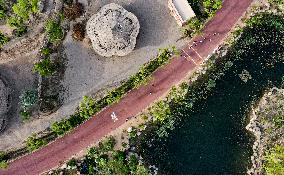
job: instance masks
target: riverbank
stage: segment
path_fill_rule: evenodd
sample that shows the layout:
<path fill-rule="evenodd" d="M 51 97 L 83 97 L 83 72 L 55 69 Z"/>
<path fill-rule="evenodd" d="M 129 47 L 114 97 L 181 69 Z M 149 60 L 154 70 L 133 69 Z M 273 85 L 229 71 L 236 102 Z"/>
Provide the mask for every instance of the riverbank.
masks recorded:
<path fill-rule="evenodd" d="M 265 156 L 268 156 L 269 152 L 275 145 L 284 146 L 284 113 L 283 109 L 284 105 L 284 89 L 273 88 L 268 90 L 259 101 L 255 108 L 252 110 L 250 123 L 246 128 L 255 134 L 256 139 L 253 145 L 253 155 L 251 158 L 253 164 L 252 168 L 248 172 L 248 174 L 263 174 L 266 170 L 265 166 L 267 163 Z M 284 166 L 281 167 L 284 169 Z"/>

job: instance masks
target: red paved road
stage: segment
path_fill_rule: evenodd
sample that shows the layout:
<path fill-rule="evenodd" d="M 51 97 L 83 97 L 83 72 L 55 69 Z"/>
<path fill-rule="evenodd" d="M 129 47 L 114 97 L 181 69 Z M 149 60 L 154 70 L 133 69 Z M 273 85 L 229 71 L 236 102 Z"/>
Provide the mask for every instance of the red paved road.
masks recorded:
<path fill-rule="evenodd" d="M 249 6 L 252 0 L 225 0 L 223 4 L 223 8 L 217 12 L 216 16 L 207 24 L 202 35 L 195 38 L 191 41 L 198 41 L 198 45 L 190 49 L 192 42 L 188 45 L 184 47 L 182 55 L 173 59 L 170 63 L 157 71 L 154 74 L 152 83 L 130 92 L 119 102 L 108 107 L 101 112 L 84 123 L 70 133 L 37 151 L 33 153 L 11 162 L 7 170 L 0 170 L 0 175 L 35 175 L 53 168 L 70 158 L 73 155 L 86 148 L 110 132 L 124 123 L 127 117 L 136 115 L 160 97 L 166 94 L 172 86 L 176 84 L 186 77 L 199 64 L 206 58 L 219 46 L 230 30 L 246 10 Z M 119 120 L 115 122 L 112 121 L 110 115 L 114 110 Z M 203 40 L 204 36 L 207 39 Z M 199 42 L 201 40 L 204 42 Z"/>

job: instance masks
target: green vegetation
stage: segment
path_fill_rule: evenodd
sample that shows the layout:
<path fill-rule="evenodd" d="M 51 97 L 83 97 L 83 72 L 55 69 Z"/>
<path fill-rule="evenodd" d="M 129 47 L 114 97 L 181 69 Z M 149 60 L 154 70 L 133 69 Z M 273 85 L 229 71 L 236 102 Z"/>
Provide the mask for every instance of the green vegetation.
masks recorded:
<path fill-rule="evenodd" d="M 90 117 L 100 111 L 105 107 L 120 100 L 128 91 L 141 85 L 146 83 L 150 78 L 153 72 L 158 68 L 163 65 L 167 63 L 171 57 L 173 53 L 177 53 L 174 47 L 170 49 L 164 49 L 160 50 L 158 56 L 154 59 L 144 65 L 135 75 L 131 76 L 129 80 L 128 80 L 119 87 L 108 93 L 105 97 L 100 100 L 96 102 L 90 97 L 84 97 L 79 107 L 79 110 L 73 115 L 71 115 L 69 119 L 65 119 L 61 121 L 53 123 L 51 128 L 53 132 L 57 133 L 58 135 L 62 135 L 73 128 L 77 126 Z"/>
<path fill-rule="evenodd" d="M 24 24 L 29 18 L 31 14 L 34 14 L 38 12 L 38 8 L 37 6 L 38 0 L 18 0 L 12 7 L 12 8 L 14 15 L 10 16 L 7 21 L 7 24 L 15 30 L 15 35 L 19 37 L 26 33 L 27 29 L 26 25 Z"/>
<path fill-rule="evenodd" d="M 265 153 L 265 162 L 263 166 L 265 170 L 267 175 L 284 175 L 284 146 L 282 145 L 275 145 L 275 146 Z"/>
<path fill-rule="evenodd" d="M 23 108 L 29 108 L 33 106 L 38 100 L 38 95 L 36 90 L 28 90 L 24 92 L 20 97 L 20 103 Z"/>
<path fill-rule="evenodd" d="M 31 115 L 31 110 L 34 105 L 38 102 L 38 92 L 35 90 L 26 90 L 28 91 L 24 91 L 24 92 L 20 97 L 20 116 L 21 116 L 23 120 L 28 120 Z"/>
<path fill-rule="evenodd" d="M 49 58 L 46 58 L 44 59 L 40 62 L 34 64 L 34 68 L 33 69 L 34 71 L 39 73 L 42 76 L 51 76 L 56 70 L 56 64 L 52 62 Z"/>
<path fill-rule="evenodd" d="M 45 28 L 45 30 L 48 36 L 50 42 L 54 44 L 55 44 L 61 40 L 63 39 L 64 35 L 63 30 L 60 24 L 60 22 L 56 22 L 55 20 L 50 20 L 46 23 Z"/>
<path fill-rule="evenodd" d="M 48 143 L 45 139 L 41 138 L 37 138 L 35 134 L 31 135 L 33 136 L 28 137 L 27 141 L 26 142 L 27 147 L 29 151 L 33 151 L 36 150 L 41 147 L 47 144 Z"/>
<path fill-rule="evenodd" d="M 196 17 L 191 18 L 188 22 L 187 21 L 186 27 L 182 28 L 182 31 L 185 36 L 192 37 L 192 36 L 197 34 L 201 32 L 201 28 L 202 29 L 204 25 L 202 21 Z"/>
<path fill-rule="evenodd" d="M 6 154 L 4 152 L 0 151 L 0 169 L 6 169 L 8 166 L 7 159 L 6 161 L 7 157 Z"/>
<path fill-rule="evenodd" d="M 187 23 L 185 27 L 182 28 L 182 31 L 185 36 L 191 37 L 199 33 L 202 29 L 207 20 L 214 16 L 217 10 L 221 8 L 222 4 L 222 0 L 206 0 L 202 1 L 198 0 L 188 0 L 188 2 L 191 6 L 196 15 L 196 17 L 191 18 Z"/>
<path fill-rule="evenodd" d="M 67 164 L 72 167 L 75 167 L 76 171 L 72 170 L 58 170 L 52 173 L 53 175 L 62 172 L 69 175 L 72 171 L 75 175 L 77 170 L 81 174 L 94 175 L 150 175 L 150 173 L 143 165 L 139 160 L 137 155 L 128 151 L 122 151 L 114 149 L 115 143 L 115 139 L 111 137 L 99 143 L 99 146 L 90 148 L 87 155 L 84 157 L 83 162 L 80 167 L 79 165 L 78 167 L 76 159 L 71 159 Z"/>
<path fill-rule="evenodd" d="M 41 53 L 46 57 L 51 56 L 49 55 L 53 52 L 52 51 L 50 48 L 46 47 L 44 48 L 42 48 Z"/>
<path fill-rule="evenodd" d="M 284 5 L 284 0 L 268 0 L 270 3 L 278 5 Z"/>
<path fill-rule="evenodd" d="M 15 14 L 19 17 L 23 19 L 25 21 L 29 19 L 29 15 L 35 13 L 37 13 L 38 9 L 37 5 L 38 1 L 39 0 L 18 0 L 17 3 L 14 4 L 12 8 L 12 9 L 14 13 Z"/>
<path fill-rule="evenodd" d="M 3 47 L 9 40 L 10 39 L 6 36 L 0 31 L 0 50 L 2 46 Z"/>
<path fill-rule="evenodd" d="M 5 18 L 6 17 L 7 9 L 5 3 L 5 1 L 4 0 L 0 0 L 0 20 Z"/>

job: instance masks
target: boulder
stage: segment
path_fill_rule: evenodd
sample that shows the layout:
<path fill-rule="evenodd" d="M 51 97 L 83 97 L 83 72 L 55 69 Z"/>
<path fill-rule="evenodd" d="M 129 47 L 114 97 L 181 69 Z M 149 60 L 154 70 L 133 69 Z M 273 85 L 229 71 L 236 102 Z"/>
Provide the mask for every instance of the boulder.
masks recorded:
<path fill-rule="evenodd" d="M 125 10 L 122 6 L 112 3 L 102 7 L 100 11 L 89 19 L 86 26 L 86 32 L 92 43 L 93 49 L 100 55 L 105 57 L 118 56 L 124 56 L 128 54 L 135 48 L 136 42 L 136 38 L 139 32 L 140 26 L 139 22 L 136 16 L 132 13 Z"/>

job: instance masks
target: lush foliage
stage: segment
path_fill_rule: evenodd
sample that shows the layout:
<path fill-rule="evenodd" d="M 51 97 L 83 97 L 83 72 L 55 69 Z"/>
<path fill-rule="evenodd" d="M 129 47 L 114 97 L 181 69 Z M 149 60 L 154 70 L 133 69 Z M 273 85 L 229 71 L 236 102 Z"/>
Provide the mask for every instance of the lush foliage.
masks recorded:
<path fill-rule="evenodd" d="M 56 66 L 55 63 L 54 63 L 48 58 L 43 59 L 41 62 L 39 62 L 34 64 L 34 68 L 33 69 L 34 71 L 39 73 L 42 76 L 49 76 L 53 74 L 56 70 Z"/>
<path fill-rule="evenodd" d="M 5 18 L 6 16 L 7 9 L 5 3 L 5 1 L 4 0 L 0 0 L 0 20 Z"/>
<path fill-rule="evenodd" d="M 278 5 L 284 5 L 284 0 L 268 0 L 270 3 Z"/>
<path fill-rule="evenodd" d="M 168 62 L 171 57 L 173 53 L 177 53 L 174 47 L 171 49 L 166 49 L 160 50 L 158 56 L 154 59 L 147 63 L 141 68 L 139 70 L 135 75 L 131 76 L 129 80 L 128 80 L 119 87 L 108 93 L 105 97 L 100 100 L 95 102 L 94 100 L 89 97 L 84 97 L 83 100 L 79 106 L 78 112 L 77 112 L 68 119 L 65 119 L 61 121 L 53 123 L 51 129 L 59 135 L 61 135 L 80 124 L 91 116 L 95 114 L 101 110 L 105 107 L 119 100 L 130 90 L 138 87 L 146 82 L 150 78 L 152 73 L 158 68 Z"/>
<path fill-rule="evenodd" d="M 22 95 L 21 93 L 20 100 L 20 116 L 21 116 L 23 120 L 28 120 L 31 115 L 31 108 L 37 103 L 38 99 L 38 92 L 35 90 L 26 90 L 28 91 L 24 91 Z"/>
<path fill-rule="evenodd" d="M 37 6 L 38 0 L 18 0 L 16 4 L 14 4 L 12 8 L 14 13 L 15 14 L 20 17 L 25 21 L 29 19 L 29 15 L 33 13 L 36 13 L 38 11 L 38 7 Z"/>
<path fill-rule="evenodd" d="M 48 21 L 45 26 L 45 30 L 48 36 L 50 42 L 54 44 L 61 40 L 61 38 L 62 40 L 64 35 L 63 31 L 62 26 L 61 28 L 60 22 L 56 22 L 55 20 L 48 20 Z"/>
<path fill-rule="evenodd" d="M 19 37 L 23 35 L 25 32 L 26 34 L 27 28 L 24 24 L 24 22 L 22 18 L 17 16 L 12 16 L 8 18 L 7 23 L 8 25 L 14 29 L 15 35 Z"/>
<path fill-rule="evenodd" d="M 199 33 L 202 29 L 206 20 L 207 20 L 215 15 L 216 11 L 221 8 L 222 4 L 222 0 L 206 0 L 202 1 L 198 0 L 188 0 L 188 2 L 191 6 L 196 15 L 196 17 L 190 19 L 187 23 L 182 29 L 183 34 L 186 36 L 192 37 L 194 35 Z"/>
<path fill-rule="evenodd" d="M 90 148 L 87 155 L 84 157 L 83 162 L 79 166 L 76 159 L 71 159 L 67 164 L 72 167 L 75 167 L 76 171 L 81 174 L 94 175 L 149 175 L 150 173 L 143 165 L 136 154 L 128 151 L 114 150 L 115 142 L 114 138 L 110 137 L 99 143 L 99 146 Z M 70 173 L 70 170 L 56 170 L 58 171 L 51 173 L 54 174 L 62 172 L 68 174 Z"/>
<path fill-rule="evenodd" d="M 4 46 L 9 40 L 10 39 L 6 36 L 0 31 L 0 50 L 2 46 L 3 48 L 3 44 Z"/>
<path fill-rule="evenodd" d="M 48 143 L 45 139 L 41 138 L 37 138 L 35 134 L 29 137 L 28 138 L 26 142 L 27 147 L 29 151 L 33 151 L 47 144 Z"/>
<path fill-rule="evenodd" d="M 38 95 L 36 90 L 26 90 L 28 91 L 24 91 L 24 92 L 20 97 L 20 103 L 23 108 L 29 108 L 33 106 L 38 100 Z"/>
<path fill-rule="evenodd" d="M 6 156 L 7 157 L 5 153 L 0 151 L 0 169 L 6 169 L 8 165 L 6 158 L 7 160 Z"/>
<path fill-rule="evenodd" d="M 276 145 L 268 151 L 266 152 L 265 159 L 264 168 L 266 172 L 267 175 L 284 175 L 284 146 L 278 145 Z"/>
<path fill-rule="evenodd" d="M 182 28 L 182 31 L 185 36 L 187 36 L 191 37 L 196 34 L 200 33 L 201 29 L 202 29 L 204 24 L 201 20 L 196 17 L 191 18 L 188 22 L 187 21 L 186 27 Z"/>

